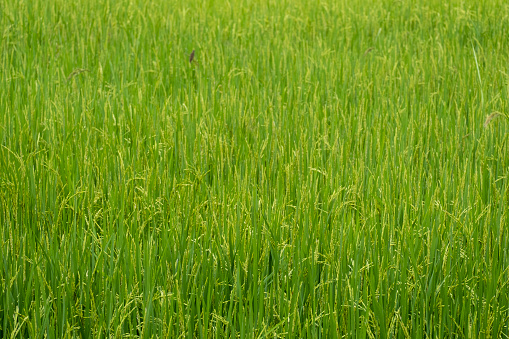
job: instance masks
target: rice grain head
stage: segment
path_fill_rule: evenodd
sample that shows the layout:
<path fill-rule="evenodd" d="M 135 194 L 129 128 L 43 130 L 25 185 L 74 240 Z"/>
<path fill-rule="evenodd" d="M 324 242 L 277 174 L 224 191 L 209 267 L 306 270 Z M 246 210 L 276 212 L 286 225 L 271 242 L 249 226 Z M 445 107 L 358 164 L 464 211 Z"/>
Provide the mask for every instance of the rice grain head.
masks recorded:
<path fill-rule="evenodd" d="M 498 117 L 498 116 L 502 115 L 502 113 L 495 111 L 488 115 L 483 125 L 485 129 L 486 128 L 487 128 L 491 121 Z"/>

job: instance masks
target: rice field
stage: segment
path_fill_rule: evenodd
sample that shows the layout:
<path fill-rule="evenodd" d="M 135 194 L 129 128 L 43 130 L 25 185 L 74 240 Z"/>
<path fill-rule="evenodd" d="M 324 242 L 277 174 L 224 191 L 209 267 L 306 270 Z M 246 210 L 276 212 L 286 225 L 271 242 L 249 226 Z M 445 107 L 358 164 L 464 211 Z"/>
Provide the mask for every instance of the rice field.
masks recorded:
<path fill-rule="evenodd" d="M 2 0 L 0 12 L 0 338 L 509 338 L 509 109 L 509 5 L 506 1 L 370 0 L 213 0 L 208 2 L 172 0 Z"/>

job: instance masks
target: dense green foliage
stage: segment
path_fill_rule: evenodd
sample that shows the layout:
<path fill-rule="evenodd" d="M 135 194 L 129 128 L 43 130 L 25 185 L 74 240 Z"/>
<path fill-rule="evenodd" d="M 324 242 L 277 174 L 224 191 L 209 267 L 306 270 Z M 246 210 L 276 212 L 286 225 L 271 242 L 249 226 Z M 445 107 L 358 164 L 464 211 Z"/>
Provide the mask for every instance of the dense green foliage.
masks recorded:
<path fill-rule="evenodd" d="M 203 337 L 352 337 L 401 338 L 480 337 L 507 338 L 509 334 L 509 154 L 506 113 L 509 94 L 509 5 L 502 1 L 390 1 L 376 0 L 270 1 L 4 0 L 0 2 L 0 294 L 0 337 Z M 483 127 L 487 114 L 496 117 Z M 188 62 L 193 49 L 196 61 Z"/>

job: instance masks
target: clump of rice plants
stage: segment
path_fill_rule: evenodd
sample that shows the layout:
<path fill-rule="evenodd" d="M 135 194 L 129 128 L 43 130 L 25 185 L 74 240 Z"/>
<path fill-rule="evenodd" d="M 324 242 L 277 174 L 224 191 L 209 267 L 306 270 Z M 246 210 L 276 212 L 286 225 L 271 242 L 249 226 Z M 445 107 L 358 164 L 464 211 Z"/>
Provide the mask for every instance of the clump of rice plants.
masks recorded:
<path fill-rule="evenodd" d="M 509 336 L 509 178 L 508 135 L 505 120 L 508 110 L 509 5 L 503 1 L 332 1 L 214 1 L 6 0 L 0 3 L 0 270 L 0 337 L 21 338 L 121 337 L 360 338 L 505 338 Z"/>

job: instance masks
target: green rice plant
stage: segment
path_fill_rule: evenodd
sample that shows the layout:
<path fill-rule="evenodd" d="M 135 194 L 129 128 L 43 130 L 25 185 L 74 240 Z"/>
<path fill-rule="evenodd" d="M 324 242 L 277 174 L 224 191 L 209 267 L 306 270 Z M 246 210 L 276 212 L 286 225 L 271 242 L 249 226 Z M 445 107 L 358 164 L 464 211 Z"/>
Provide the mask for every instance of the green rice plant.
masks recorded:
<path fill-rule="evenodd" d="M 508 137 L 504 121 L 508 111 L 508 4 L 502 1 L 292 1 L 233 0 L 212 2 L 111 0 L 45 1 L 6 0 L 0 3 L 0 280 L 0 337 L 23 338 L 117 337 L 364 338 L 505 338 L 509 336 Z"/>

